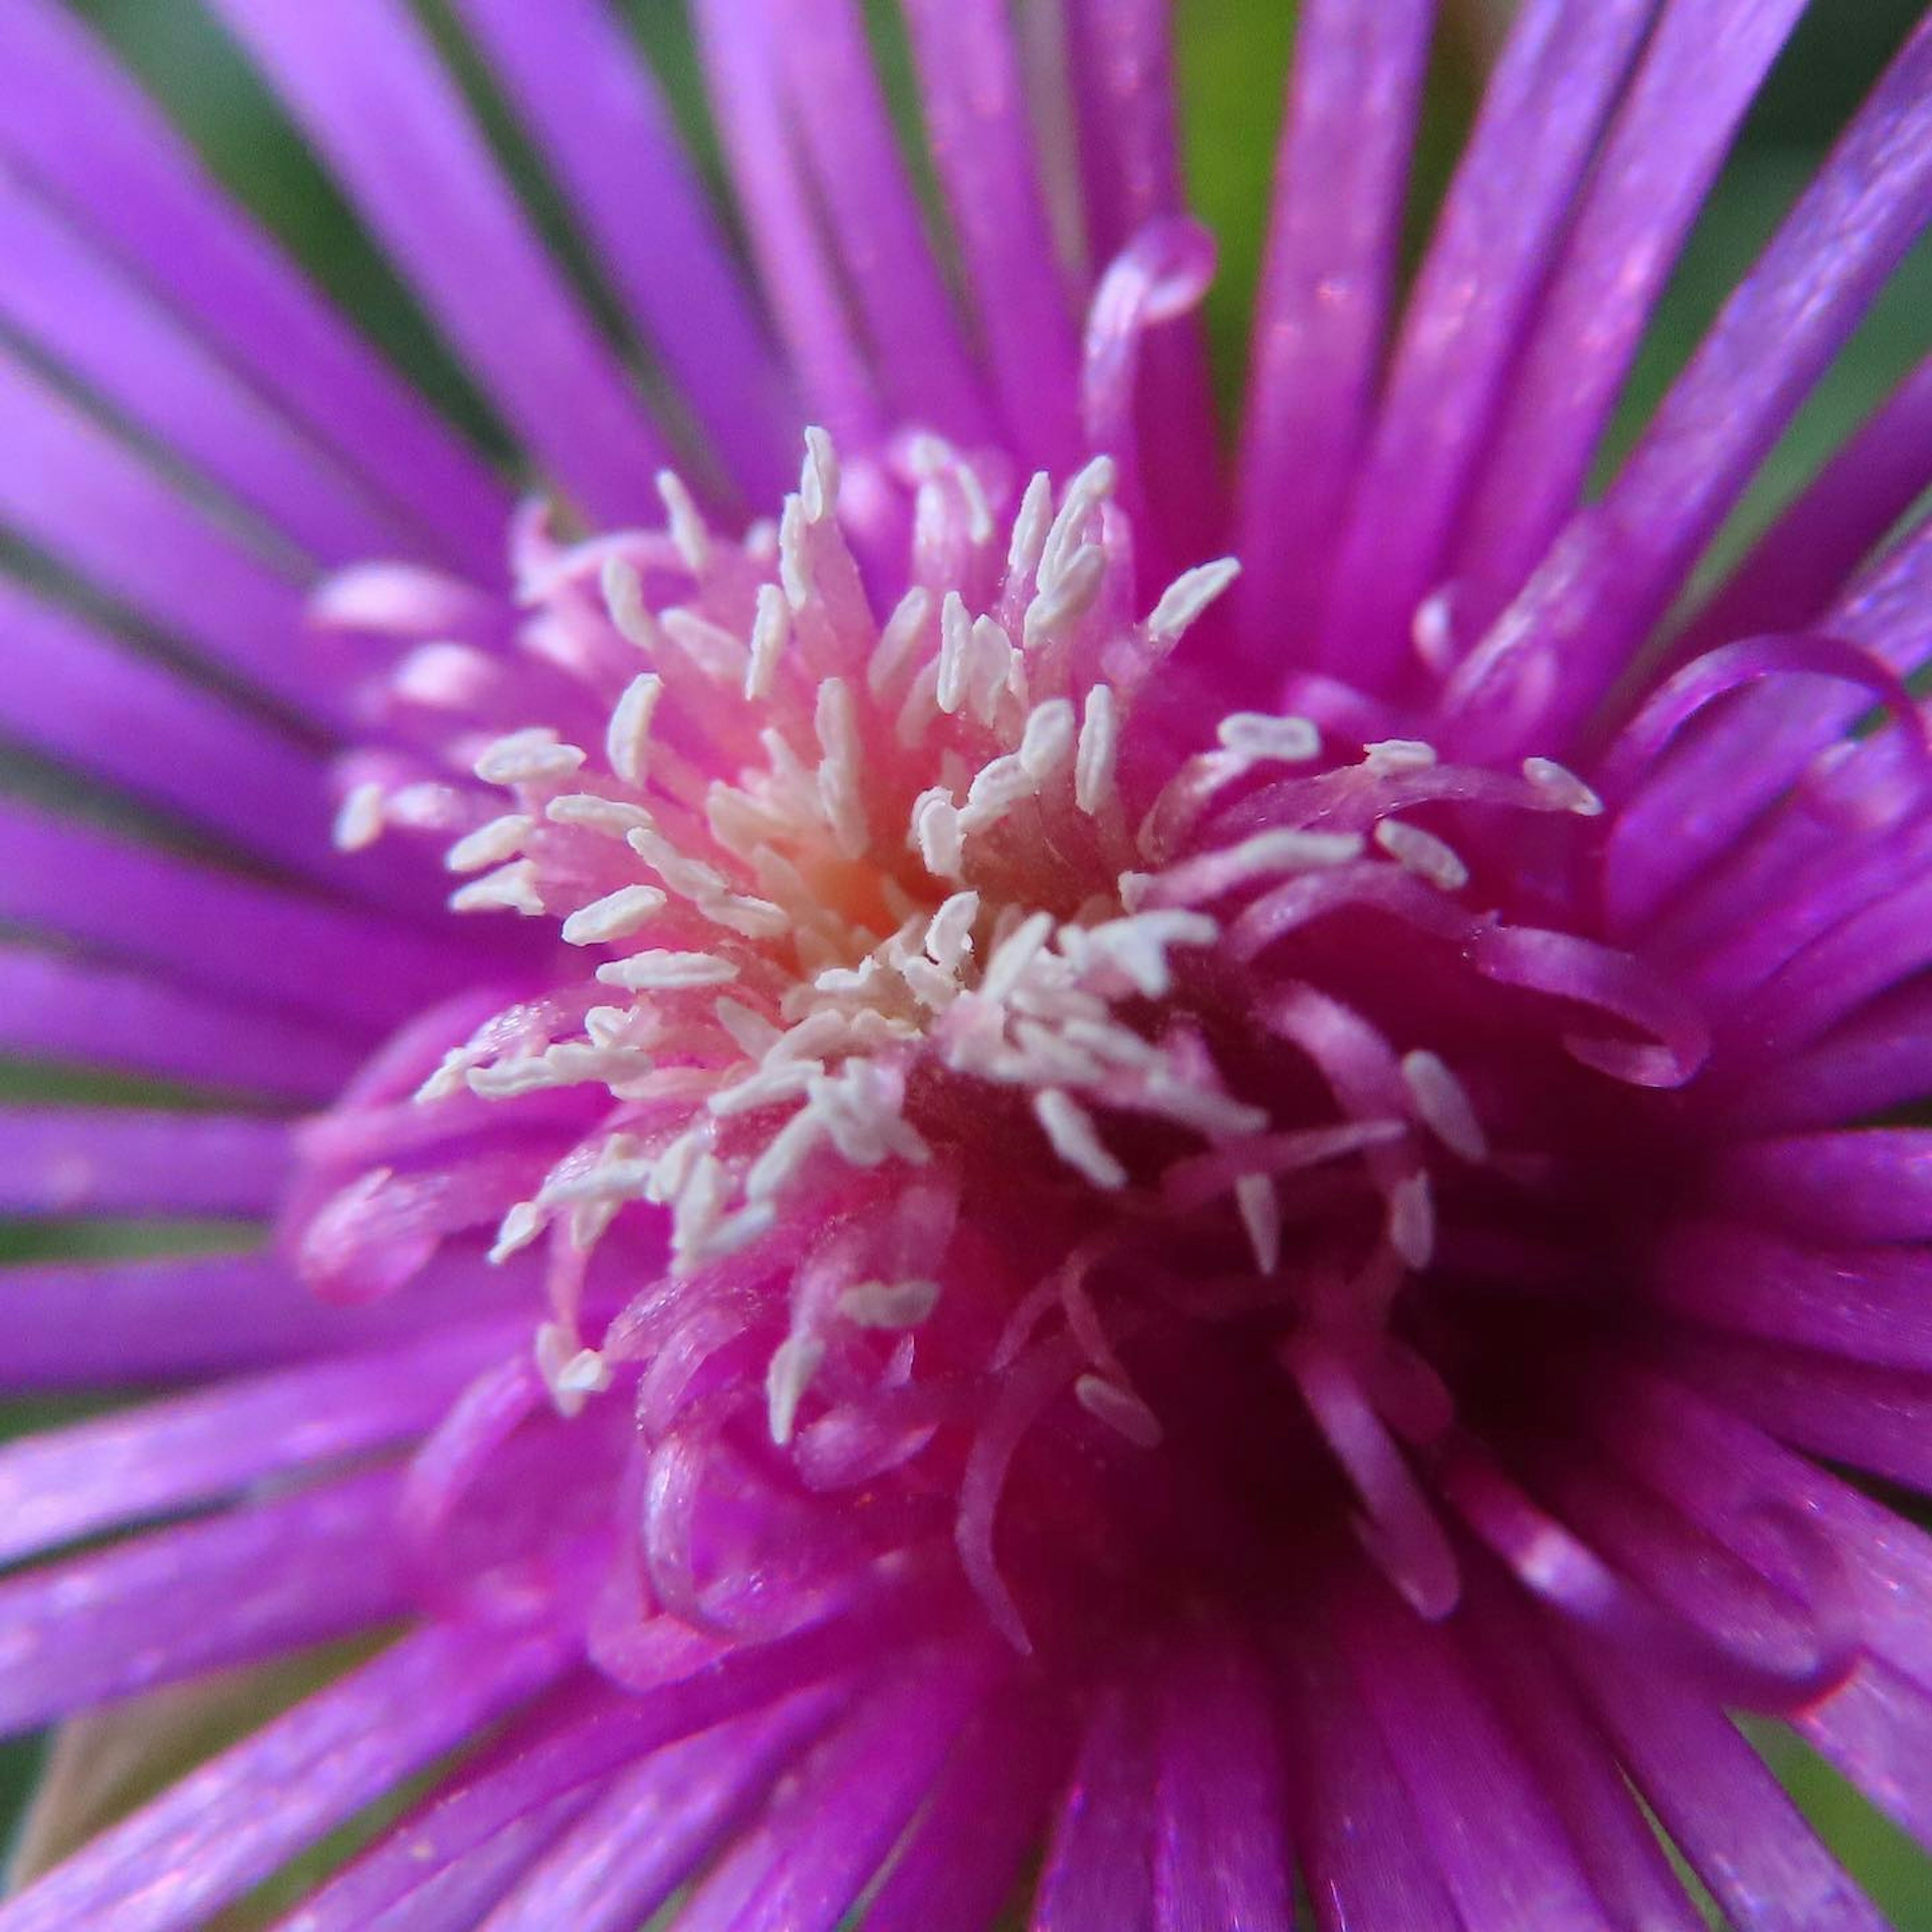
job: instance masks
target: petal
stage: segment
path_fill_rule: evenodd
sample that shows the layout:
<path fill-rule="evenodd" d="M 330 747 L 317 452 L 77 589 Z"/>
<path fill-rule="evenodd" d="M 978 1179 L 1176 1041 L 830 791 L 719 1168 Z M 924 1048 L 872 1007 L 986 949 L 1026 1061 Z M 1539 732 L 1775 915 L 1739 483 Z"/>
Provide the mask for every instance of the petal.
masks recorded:
<path fill-rule="evenodd" d="M 250 52 L 445 334 L 477 374 L 523 445 L 602 523 L 645 515 L 655 503 L 651 479 L 665 452 L 632 382 L 546 254 L 420 26 L 394 0 L 342 0 L 324 9 L 286 7 L 273 0 L 217 0 L 214 10 Z"/>
<path fill-rule="evenodd" d="M 596 248 L 599 263 L 714 444 L 728 476 L 752 505 L 774 502 L 795 480 L 795 407 L 718 219 L 676 140 L 660 92 L 620 24 L 598 0 L 548 0 L 538 21 L 519 0 L 461 0 L 458 10 L 502 80 Z"/>
<path fill-rule="evenodd" d="M 417 1632 L 197 1769 L 0 1907 L 0 1932 L 70 1932 L 76 1925 L 113 1924 L 119 1932 L 187 1932 L 358 1810 L 555 1678 L 568 1651 L 553 1636 L 438 1626 Z"/>

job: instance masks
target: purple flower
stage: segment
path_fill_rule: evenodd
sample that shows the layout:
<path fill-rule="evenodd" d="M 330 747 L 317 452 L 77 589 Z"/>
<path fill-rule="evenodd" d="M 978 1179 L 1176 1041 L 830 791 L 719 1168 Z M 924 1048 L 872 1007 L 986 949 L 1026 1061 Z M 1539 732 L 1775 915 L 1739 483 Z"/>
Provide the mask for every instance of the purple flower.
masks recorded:
<path fill-rule="evenodd" d="M 160 844 L 14 801 L 0 811 L 0 917 L 52 941 L 0 951 L 0 1045 L 208 1089 L 213 1110 L 14 1108 L 0 1119 L 7 1210 L 272 1222 L 260 1248 L 12 1268 L 0 1372 L 16 1388 L 146 1390 L 137 1402 L 0 1449 L 1 1676 L 10 1729 L 356 1634 L 384 1641 L 0 1906 L 0 1932 L 193 1928 L 421 1772 L 436 1780 L 284 1922 L 306 1932 L 634 1927 L 666 1904 L 703 1932 L 989 1927 L 1016 1894 L 1050 1932 L 1288 1927 L 1298 1883 L 1324 1928 L 1697 1927 L 1653 1820 L 1741 1928 L 1878 1924 L 1726 1713 L 1781 1716 L 1911 1832 L 1932 1840 L 1932 1541 L 1858 1485 L 1932 1484 L 1932 1130 L 1906 1124 L 1932 1086 L 1928 747 L 1910 685 L 1932 649 L 1932 524 L 1899 524 L 1929 479 L 1932 375 L 1909 380 L 1712 598 L 1684 604 L 1691 567 L 1932 208 L 1932 24 L 1912 35 L 1600 495 L 1583 484 L 1654 298 L 1798 0 L 1524 0 L 1416 280 L 1397 309 L 1392 266 L 1431 8 L 1417 0 L 1304 0 L 1237 462 L 1220 462 L 1196 316 L 1214 250 L 1180 200 L 1161 0 L 904 2 L 941 207 L 922 209 L 849 0 L 697 0 L 704 59 L 756 287 L 603 0 L 455 0 L 452 11 L 564 202 L 650 369 L 641 383 L 538 236 L 404 0 L 216 2 L 525 458 L 521 503 L 210 182 L 144 98 L 56 0 L 0 9 L 0 518 L 44 565 L 0 581 L 8 733 L 194 835 Z"/>

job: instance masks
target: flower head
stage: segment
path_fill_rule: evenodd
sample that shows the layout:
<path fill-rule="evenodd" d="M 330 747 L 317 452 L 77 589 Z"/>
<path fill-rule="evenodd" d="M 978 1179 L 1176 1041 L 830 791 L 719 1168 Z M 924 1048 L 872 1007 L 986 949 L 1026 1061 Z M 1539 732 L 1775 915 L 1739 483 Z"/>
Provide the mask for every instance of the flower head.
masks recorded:
<path fill-rule="evenodd" d="M 52 486 L 4 500 L 31 540 L 76 579 L 174 634 L 178 676 L 39 590 L 8 588 L 28 674 L 8 716 L 43 747 L 214 835 L 254 874 L 161 854 L 23 809 L 5 820 L 7 911 L 81 944 L 4 962 L 49 1052 L 273 1099 L 302 1110 L 20 1113 L 8 1127 L 28 1209 L 254 1214 L 274 1224 L 260 1252 L 22 1270 L 1 1365 L 17 1382 L 194 1384 L 0 1450 L 0 1710 L 22 1724 L 351 1633 L 403 1633 L 90 1843 L 0 1910 L 0 1929 L 199 1923 L 414 1773 L 458 1755 L 286 1922 L 337 1927 L 991 1925 L 1016 1891 L 1044 1928 L 1288 1925 L 1298 1876 L 1322 1924 L 1381 1928 L 1696 1923 L 1655 1826 L 1740 1923 L 1875 1923 L 1725 1714 L 1787 1718 L 1911 1828 L 1932 1828 L 1932 1549 L 1857 1474 L 1924 1478 L 1927 749 L 1910 679 L 1922 668 L 1932 537 L 1894 526 L 1925 479 L 1916 455 L 1931 394 L 1911 380 L 1727 585 L 1667 623 L 1688 573 L 1778 430 L 1932 207 L 1932 28 L 1903 51 L 1600 496 L 1581 484 L 1649 306 L 1794 5 L 1528 4 L 1502 55 L 1434 240 L 1390 328 L 1404 155 L 1430 9 L 1314 0 L 1304 8 L 1232 502 L 1225 504 L 1193 314 L 1214 267 L 1173 183 L 1164 9 L 1136 0 L 1005 9 L 907 0 L 956 292 L 941 272 L 845 0 L 704 1 L 705 68 L 760 277 L 761 305 L 699 196 L 631 50 L 593 0 L 464 0 L 458 10 L 680 404 L 662 430 L 541 250 L 430 44 L 394 0 L 220 8 L 529 454 L 523 502 L 437 424 L 233 212 L 51 0 L 15 0 L 0 51 L 32 78 L 0 129 L 31 253 L 0 278 L 36 360 L 8 366 L 18 440 L 48 454 Z M 164 440 L 173 470 L 115 439 L 70 389 Z"/>

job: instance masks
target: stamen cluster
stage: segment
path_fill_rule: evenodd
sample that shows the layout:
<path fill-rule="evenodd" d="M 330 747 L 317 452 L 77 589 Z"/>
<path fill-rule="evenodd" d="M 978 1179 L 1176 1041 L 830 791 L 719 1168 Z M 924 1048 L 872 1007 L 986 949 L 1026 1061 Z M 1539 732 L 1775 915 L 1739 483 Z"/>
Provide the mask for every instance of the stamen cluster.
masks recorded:
<path fill-rule="evenodd" d="M 388 679 L 388 703 L 442 714 L 441 752 L 460 777 L 395 768 L 358 781 L 341 820 L 351 844 L 392 823 L 453 829 L 454 907 L 558 923 L 566 950 L 539 998 L 514 1002 L 448 1046 L 417 1096 L 427 1108 L 569 1104 L 566 1148 L 501 1214 L 494 1258 L 549 1240 L 549 1306 L 535 1348 L 556 1406 L 568 1416 L 622 1376 L 761 1348 L 766 1429 L 820 1488 L 865 1480 L 922 1452 L 944 1420 L 967 1426 L 956 1529 L 969 1574 L 1016 1642 L 1028 1633 L 993 1553 L 993 1511 L 1017 1441 L 1010 1391 L 1024 1387 L 1033 1413 L 1064 1388 L 1117 1443 L 1155 1448 L 1168 1423 L 1130 1366 L 1133 1342 L 1172 1322 L 1256 1324 L 1366 1509 L 1362 1536 L 1412 1601 L 1438 1615 L 1456 1599 L 1455 1564 L 1404 1457 L 1447 1430 L 1454 1406 L 1396 1315 L 1407 1284 L 1436 1257 L 1441 1188 L 1492 1163 L 1492 1136 L 1442 1022 L 1459 1004 L 1390 957 L 1390 933 L 1474 988 L 1538 998 L 1574 1076 L 1675 1084 L 1702 1054 L 1694 1024 L 1630 962 L 1568 934 L 1506 921 L 1527 825 L 1545 858 L 1601 809 L 1579 779 L 1544 759 L 1507 774 L 1444 763 L 1419 740 L 1336 746 L 1310 718 L 1235 712 L 1196 755 L 1166 752 L 1162 666 L 1235 575 L 1231 560 L 1190 570 L 1135 617 L 1130 534 L 1103 458 L 1059 491 L 1036 476 L 1003 526 L 998 477 L 931 437 L 910 448 L 911 586 L 881 622 L 838 517 L 841 478 L 830 440 L 817 431 L 780 522 L 726 542 L 666 477 L 667 529 L 559 546 L 532 514 L 520 532 L 521 680 L 568 721 L 486 732 L 506 680 L 477 649 L 439 638 L 412 650 Z M 639 1203 L 668 1210 L 668 1250 L 640 1284 L 591 1264 L 617 1217 Z"/>

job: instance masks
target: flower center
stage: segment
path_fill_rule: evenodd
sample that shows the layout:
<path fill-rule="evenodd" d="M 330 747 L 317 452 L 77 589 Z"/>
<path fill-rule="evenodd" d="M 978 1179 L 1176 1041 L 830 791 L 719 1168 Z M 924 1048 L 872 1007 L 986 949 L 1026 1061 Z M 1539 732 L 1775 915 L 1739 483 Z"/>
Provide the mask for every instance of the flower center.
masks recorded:
<path fill-rule="evenodd" d="M 998 1621 L 1023 1643 L 1028 1622 L 995 1549 L 995 1512 L 1022 1439 L 1062 1394 L 1121 1452 L 1143 1453 L 1204 1422 L 1161 1337 L 1215 1331 L 1275 1364 L 1364 1506 L 1363 1538 L 1414 1603 L 1438 1614 L 1455 1600 L 1455 1562 L 1402 1453 L 1442 1434 L 1451 1405 L 1400 1312 L 1406 1286 L 1437 1256 L 1442 1197 L 1513 1171 L 1496 1138 L 1545 1073 L 1643 1087 L 1681 1081 L 1702 1052 L 1695 1024 L 1628 962 L 1562 932 L 1508 922 L 1600 808 L 1582 782 L 1544 760 L 1507 774 L 1452 764 L 1412 740 L 1332 743 L 1310 718 L 1241 712 L 1220 719 L 1210 750 L 1175 757 L 1162 665 L 1235 574 L 1229 561 L 1190 570 L 1136 616 L 1129 531 L 1102 458 L 1055 493 L 1036 477 L 1002 528 L 998 478 L 930 438 L 908 446 L 913 584 L 881 624 L 838 517 L 841 483 L 830 442 L 817 433 L 780 524 L 723 542 L 668 480 L 668 529 L 559 548 L 531 520 L 520 531 L 521 658 L 513 670 L 442 640 L 404 658 L 392 698 L 442 707 L 457 783 L 398 770 L 362 780 L 344 806 L 350 843 L 392 822 L 456 824 L 454 907 L 560 922 L 566 952 L 544 988 L 448 1048 L 419 1099 L 536 1108 L 564 1147 L 502 1216 L 493 1258 L 548 1240 L 548 1307 L 536 1354 L 556 1406 L 570 1415 L 622 1376 L 640 1375 L 640 1416 L 668 1438 L 716 1364 L 761 1352 L 764 1426 L 818 1490 L 866 1484 L 963 1430 L 956 1532 L 968 1573 Z M 592 1264 L 626 1207 L 668 1210 L 668 1255 Z M 1499 1025 L 1516 1028 L 1510 1063 L 1472 1085 L 1460 1049 Z M 562 721 L 490 735 L 481 719 L 518 700 Z"/>

